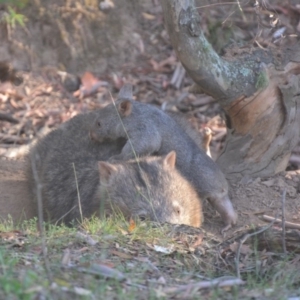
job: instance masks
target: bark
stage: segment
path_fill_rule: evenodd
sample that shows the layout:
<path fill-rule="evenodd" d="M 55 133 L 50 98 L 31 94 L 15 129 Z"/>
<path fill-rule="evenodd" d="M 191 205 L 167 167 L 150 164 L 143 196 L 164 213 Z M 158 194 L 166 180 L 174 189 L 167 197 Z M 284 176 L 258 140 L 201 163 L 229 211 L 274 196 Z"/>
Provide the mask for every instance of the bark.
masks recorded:
<path fill-rule="evenodd" d="M 300 102 L 300 65 L 299 44 L 292 48 L 279 51 L 258 49 L 254 51 L 238 51 L 238 57 L 233 52 L 221 57 L 216 53 L 206 39 L 199 25 L 199 16 L 193 0 L 161 0 L 164 14 L 165 25 L 170 36 L 171 43 L 184 67 L 196 84 L 191 90 L 204 92 L 214 97 L 220 104 L 226 113 L 227 129 L 227 137 L 224 149 L 217 161 L 229 179 L 237 179 L 245 176 L 258 177 L 270 176 L 285 169 L 287 165 L 291 151 L 298 141 L 300 120 L 299 106 Z"/>

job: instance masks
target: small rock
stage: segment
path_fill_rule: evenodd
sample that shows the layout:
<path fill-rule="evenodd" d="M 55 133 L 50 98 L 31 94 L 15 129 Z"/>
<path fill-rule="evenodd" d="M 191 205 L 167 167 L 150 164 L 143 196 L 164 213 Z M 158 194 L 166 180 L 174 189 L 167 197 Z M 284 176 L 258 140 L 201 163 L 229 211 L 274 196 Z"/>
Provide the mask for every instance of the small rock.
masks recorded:
<path fill-rule="evenodd" d="M 276 180 L 272 179 L 267 181 L 262 182 L 262 184 L 267 186 L 270 187 L 274 185 L 275 181 Z"/>
<path fill-rule="evenodd" d="M 282 178 L 278 178 L 276 181 L 275 185 L 279 187 L 280 188 L 281 188 L 285 187 L 285 183 L 283 179 Z"/>
<path fill-rule="evenodd" d="M 115 3 L 114 5 L 113 1 L 109 0 L 105 0 L 101 2 L 100 2 L 99 6 L 100 10 L 105 11 L 107 11 L 115 7 Z"/>
<path fill-rule="evenodd" d="M 291 198 L 295 198 L 297 194 L 297 190 L 293 187 L 292 186 L 288 186 L 286 189 L 286 191 L 289 197 L 290 196 Z"/>

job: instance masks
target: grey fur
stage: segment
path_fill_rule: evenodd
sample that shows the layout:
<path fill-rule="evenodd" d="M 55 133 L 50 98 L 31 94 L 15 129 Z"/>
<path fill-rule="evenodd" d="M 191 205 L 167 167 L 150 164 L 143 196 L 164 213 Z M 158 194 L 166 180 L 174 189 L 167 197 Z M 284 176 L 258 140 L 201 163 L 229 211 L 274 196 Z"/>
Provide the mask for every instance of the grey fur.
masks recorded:
<path fill-rule="evenodd" d="M 104 212 L 100 210 L 104 207 L 106 212 L 112 206 L 115 210 L 119 210 L 126 215 L 138 216 L 142 213 L 144 217 L 162 222 L 170 222 L 197 226 L 201 226 L 202 214 L 200 199 L 191 185 L 176 170 L 165 165 L 165 158 L 145 158 L 139 162 L 123 162 L 115 164 L 105 163 L 101 165 L 116 171 L 100 179 L 98 161 L 106 161 L 113 155 L 118 155 L 127 140 L 120 138 L 110 142 L 101 143 L 93 142 L 89 137 L 89 130 L 96 116 L 94 112 L 76 116 L 40 140 L 31 150 L 28 157 L 27 170 L 32 197 L 36 197 L 35 193 L 36 183 L 33 176 L 32 167 L 36 168 L 42 189 L 42 196 L 45 219 L 52 222 L 64 222 L 68 224 L 81 218 L 78 203 L 76 183 L 73 167 L 74 162 L 80 195 L 83 217 L 89 217 L 95 213 Z M 173 212 L 179 209 L 180 213 L 175 216 Z M 148 184 L 145 188 L 145 177 Z"/>
<path fill-rule="evenodd" d="M 228 195 L 228 184 L 223 173 L 215 162 L 205 154 L 179 124 L 170 116 L 154 106 L 129 99 L 120 98 L 114 103 L 110 104 L 97 112 L 97 116 L 90 132 L 90 136 L 95 140 L 100 141 L 108 140 L 112 141 L 123 138 L 127 140 L 120 154 L 114 155 L 110 160 L 127 160 L 139 156 L 147 156 L 153 154 L 164 155 L 173 150 L 177 152 L 177 166 L 182 175 L 188 179 L 194 186 L 202 199 L 207 198 L 215 207 L 220 214 L 225 224 L 224 231 L 237 222 L 237 216 Z"/>

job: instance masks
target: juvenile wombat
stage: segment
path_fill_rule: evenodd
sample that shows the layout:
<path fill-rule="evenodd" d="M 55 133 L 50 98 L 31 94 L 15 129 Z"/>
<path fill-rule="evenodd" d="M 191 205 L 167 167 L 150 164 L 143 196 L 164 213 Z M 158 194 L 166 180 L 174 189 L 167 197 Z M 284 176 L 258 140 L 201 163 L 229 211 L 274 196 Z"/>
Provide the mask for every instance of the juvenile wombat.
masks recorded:
<path fill-rule="evenodd" d="M 35 197 L 36 182 L 33 170 L 37 171 L 38 181 L 42 186 L 42 196 L 45 218 L 53 222 L 62 222 L 69 223 L 73 220 L 80 220 L 81 216 L 79 207 L 78 192 L 80 196 L 80 203 L 83 217 L 88 217 L 98 212 L 103 206 L 107 209 L 111 206 L 115 210 L 120 211 L 125 215 L 141 217 L 162 222 L 168 222 L 196 226 L 200 226 L 202 221 L 202 213 L 200 199 L 191 184 L 176 171 L 175 166 L 176 156 L 175 152 L 171 152 L 165 156 L 155 158 L 147 157 L 137 161 L 122 162 L 114 164 L 103 161 L 120 152 L 126 141 L 122 139 L 105 143 L 99 143 L 91 141 L 88 135 L 89 130 L 95 117 L 95 113 L 90 113 L 76 116 L 40 140 L 34 148 L 30 151 L 28 163 L 28 173 L 31 189 Z"/>
<path fill-rule="evenodd" d="M 100 182 L 100 187 L 97 193 L 98 199 L 103 198 L 103 194 L 108 196 L 105 197 L 107 210 L 111 206 L 113 210 L 120 210 L 125 216 L 132 216 L 176 224 L 184 224 L 199 227 L 203 221 L 201 202 L 195 190 L 189 182 L 181 176 L 175 167 L 176 159 L 176 153 L 173 151 L 162 157 L 145 157 L 138 160 L 132 160 L 125 162 L 111 164 L 106 162 L 99 162 Z"/>
<path fill-rule="evenodd" d="M 112 160 L 126 160 L 137 156 L 141 156 L 153 154 L 164 155 L 173 150 L 177 153 L 177 166 L 180 172 L 193 184 L 201 198 L 207 198 L 215 207 L 220 214 L 225 224 L 223 231 L 226 230 L 236 223 L 237 217 L 230 200 L 228 196 L 228 185 L 224 175 L 216 163 L 201 150 L 190 137 L 176 121 L 168 115 L 159 109 L 151 105 L 138 102 L 133 100 L 131 85 L 125 85 L 121 90 L 117 101 L 98 111 L 96 119 L 90 131 L 91 138 L 99 142 L 106 140 L 115 140 L 122 138 L 127 140 L 120 154 L 111 157 Z"/>

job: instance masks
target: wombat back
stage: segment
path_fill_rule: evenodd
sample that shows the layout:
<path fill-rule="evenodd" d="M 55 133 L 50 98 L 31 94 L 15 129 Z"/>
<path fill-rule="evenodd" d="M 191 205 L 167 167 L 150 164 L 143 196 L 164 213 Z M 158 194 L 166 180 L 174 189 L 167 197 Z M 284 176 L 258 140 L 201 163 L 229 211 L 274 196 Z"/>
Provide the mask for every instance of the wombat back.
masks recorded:
<path fill-rule="evenodd" d="M 78 115 L 44 137 L 32 149 L 29 155 L 27 173 L 30 180 L 31 190 L 35 198 L 35 188 L 37 183 L 42 184 L 42 196 L 45 219 L 52 222 L 63 222 L 69 224 L 74 220 L 79 220 L 83 217 L 89 217 L 96 213 L 101 213 L 101 207 L 113 207 L 127 216 L 145 217 L 156 221 L 200 226 L 202 221 L 201 203 L 195 190 L 175 169 L 176 154 L 172 153 L 163 158 L 147 157 L 137 161 L 121 162 L 115 165 L 107 162 L 108 158 L 119 153 L 126 142 L 123 138 L 111 142 L 100 143 L 91 141 L 88 135 L 88 128 L 94 120 L 94 113 L 84 115 Z M 110 201 L 111 205 L 107 205 Z"/>
<path fill-rule="evenodd" d="M 42 184 L 42 196 L 44 212 L 44 218 L 49 221 L 69 223 L 76 219 L 80 220 L 81 214 L 79 207 L 81 206 L 82 216 L 89 217 L 96 211 L 99 204 L 94 195 L 99 183 L 99 174 L 97 166 L 97 160 L 106 160 L 113 154 L 117 154 L 122 147 L 123 143 L 121 140 L 111 143 L 101 144 L 92 142 L 89 137 L 88 133 L 88 129 L 91 123 L 94 119 L 94 113 L 89 113 L 76 116 L 48 134 L 39 141 L 31 150 L 28 156 L 27 165 L 27 175 L 29 179 L 30 190 L 36 203 L 36 188 L 37 184 Z"/>
<path fill-rule="evenodd" d="M 116 140 L 121 137 L 127 140 L 120 154 L 113 156 L 113 160 L 127 160 L 131 158 L 156 154 L 159 155 L 164 155 L 173 150 L 178 154 L 177 166 L 182 175 L 190 181 L 194 186 L 201 198 L 205 198 L 209 200 L 219 212 L 227 228 L 236 223 L 237 217 L 231 202 L 228 196 L 228 184 L 224 175 L 218 166 L 194 141 L 191 134 L 189 135 L 183 126 L 170 116 L 152 105 L 139 102 L 134 100 L 131 92 L 127 86 L 120 90 L 120 95 L 115 103 L 111 104 L 97 112 L 95 121 L 91 127 L 91 135 L 94 140 L 102 141 L 106 139 Z M 124 93 L 127 97 L 122 97 Z"/>

